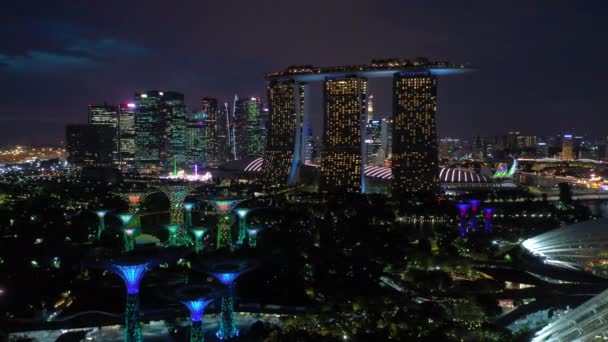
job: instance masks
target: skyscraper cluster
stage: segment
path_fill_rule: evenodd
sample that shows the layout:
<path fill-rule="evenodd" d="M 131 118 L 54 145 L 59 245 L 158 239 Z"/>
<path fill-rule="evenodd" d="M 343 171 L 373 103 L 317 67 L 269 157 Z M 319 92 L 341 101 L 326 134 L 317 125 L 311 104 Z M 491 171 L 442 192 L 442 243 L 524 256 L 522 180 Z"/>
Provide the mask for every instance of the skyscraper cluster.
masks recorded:
<path fill-rule="evenodd" d="M 142 173 L 155 173 L 194 167 L 215 167 L 229 160 L 246 159 L 259 157 L 263 154 L 266 142 L 266 113 L 259 97 L 239 99 L 235 96 L 234 102 L 220 104 L 216 98 L 203 97 L 198 110 L 190 110 L 186 105 L 183 94 L 177 92 L 151 90 L 135 94 L 132 102 L 116 105 L 89 105 L 88 111 L 89 119 L 86 125 L 69 125 L 66 129 L 66 139 L 70 162 L 76 165 L 114 165 L 126 170 L 136 170 Z"/>
<path fill-rule="evenodd" d="M 262 181 L 269 188 L 296 183 L 299 166 L 304 165 L 312 158 L 312 141 L 305 126 L 308 121 L 308 108 L 305 99 L 309 82 L 321 81 L 323 85 L 323 127 L 319 190 L 336 193 L 355 193 L 366 192 L 366 177 L 364 172 L 366 165 L 389 166 L 393 169 L 392 194 L 397 197 L 418 198 L 432 198 L 438 189 L 438 152 L 436 126 L 437 76 L 464 72 L 466 68 L 442 62 L 431 62 L 425 59 L 408 60 L 391 59 L 387 60 L 373 60 L 370 64 L 321 68 L 309 66 L 293 66 L 284 71 L 267 75 L 269 110 L 269 138 L 262 171 Z M 378 119 L 374 117 L 374 100 L 367 90 L 368 78 L 389 76 L 393 79 L 392 95 L 393 115 Z"/>

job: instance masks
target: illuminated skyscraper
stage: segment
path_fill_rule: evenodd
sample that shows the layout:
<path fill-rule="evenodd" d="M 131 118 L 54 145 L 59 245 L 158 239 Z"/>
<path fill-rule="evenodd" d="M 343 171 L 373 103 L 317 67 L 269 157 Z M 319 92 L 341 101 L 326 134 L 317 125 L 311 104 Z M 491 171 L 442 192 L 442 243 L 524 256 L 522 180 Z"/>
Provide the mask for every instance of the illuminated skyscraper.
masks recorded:
<path fill-rule="evenodd" d="M 384 151 L 382 148 L 382 122 L 379 120 L 369 120 L 366 125 L 365 151 L 366 157 L 366 164 L 373 165 L 384 166 Z"/>
<path fill-rule="evenodd" d="M 393 120 L 392 116 L 386 116 L 381 121 L 381 135 L 382 149 L 384 152 L 384 159 L 392 159 L 393 133 Z"/>
<path fill-rule="evenodd" d="M 393 175 L 392 194 L 399 197 L 405 196 L 417 198 L 431 196 L 438 190 L 438 155 L 436 129 L 436 101 L 437 78 L 426 72 L 404 72 L 394 75 L 393 101 L 394 117 L 392 157 L 392 171 Z"/>
<path fill-rule="evenodd" d="M 575 160 L 574 159 L 574 145 L 573 136 L 570 134 L 565 134 L 562 138 L 562 150 L 561 159 L 567 161 Z"/>
<path fill-rule="evenodd" d="M 135 159 L 135 103 L 128 103 L 126 104 L 120 104 L 118 116 L 119 120 L 119 163 L 124 168 L 128 168 L 133 166 Z"/>
<path fill-rule="evenodd" d="M 268 187 L 275 187 L 295 182 L 296 169 L 293 164 L 298 164 L 299 156 L 294 156 L 294 152 L 299 153 L 301 146 L 296 143 L 301 140 L 300 124 L 302 122 L 304 105 L 304 84 L 291 80 L 272 80 L 268 87 L 269 113 L 268 135 L 264 161 L 262 168 L 262 182 Z"/>
<path fill-rule="evenodd" d="M 366 123 L 370 122 L 370 121 L 374 120 L 374 98 L 373 94 L 370 94 L 367 100 L 367 116 Z"/>
<path fill-rule="evenodd" d="M 161 104 L 162 120 L 161 131 L 160 152 L 161 164 L 166 167 L 171 167 L 175 163 L 182 166 L 185 161 L 186 148 L 185 143 L 186 114 L 187 113 L 183 94 L 175 92 L 164 92 Z"/>
<path fill-rule="evenodd" d="M 218 166 L 226 160 L 221 147 L 225 145 L 225 134 L 221 133 L 226 131 L 221 124 L 223 122 L 220 118 L 220 111 L 219 111 L 217 99 L 213 98 L 205 97 L 202 101 L 201 119 L 203 123 L 205 140 L 205 157 L 206 165 L 213 167 Z"/>
<path fill-rule="evenodd" d="M 162 100 L 162 92 L 153 90 L 145 93 L 135 94 L 135 101 L 136 109 L 134 122 L 136 135 L 135 138 L 135 159 L 136 167 L 141 171 L 145 172 L 152 171 L 160 166 L 160 152 L 161 130 L 162 118 L 160 108 L 160 104 Z"/>
<path fill-rule="evenodd" d="M 185 162 L 188 167 L 195 165 L 203 166 L 207 164 L 206 159 L 207 155 L 206 150 L 208 146 L 206 143 L 207 139 L 206 135 L 207 131 L 205 125 L 206 113 L 202 112 L 192 114 L 186 121 L 185 128 Z"/>
<path fill-rule="evenodd" d="M 89 115 L 89 124 L 95 127 L 111 127 L 113 132 L 112 137 L 113 144 L 112 149 L 112 159 L 115 164 L 118 164 L 119 160 L 119 136 L 118 132 L 119 128 L 119 119 L 117 107 L 105 104 L 103 105 L 89 105 L 88 109 Z"/>
<path fill-rule="evenodd" d="M 239 99 L 235 104 L 235 139 L 237 159 L 250 159 L 262 156 L 264 148 L 262 141 L 264 132 L 261 121 L 261 100 L 257 97 Z"/>
<path fill-rule="evenodd" d="M 324 124 L 323 151 L 321 163 L 321 190 L 339 193 L 355 193 L 364 192 L 365 188 L 363 169 L 363 159 L 366 111 L 366 91 L 367 83 L 366 79 L 355 76 L 349 76 L 340 78 L 326 78 L 324 85 Z"/>

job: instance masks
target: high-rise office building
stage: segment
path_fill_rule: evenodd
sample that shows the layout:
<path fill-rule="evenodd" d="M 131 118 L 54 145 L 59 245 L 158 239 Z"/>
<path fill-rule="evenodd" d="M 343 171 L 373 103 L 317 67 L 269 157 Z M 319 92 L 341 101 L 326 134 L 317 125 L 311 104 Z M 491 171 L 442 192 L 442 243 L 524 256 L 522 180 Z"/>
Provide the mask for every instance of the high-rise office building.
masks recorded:
<path fill-rule="evenodd" d="M 386 116 L 381 121 L 381 136 L 382 148 L 384 152 L 384 157 L 385 161 L 392 159 L 393 131 L 393 116 Z"/>
<path fill-rule="evenodd" d="M 133 167 L 135 159 L 135 103 L 128 103 L 126 104 L 120 104 L 118 107 L 119 111 L 118 115 L 119 121 L 119 159 L 121 168 L 126 169 Z"/>
<path fill-rule="evenodd" d="M 110 126 L 83 124 L 79 125 L 70 125 L 66 126 L 66 149 L 68 153 L 68 162 L 77 166 L 100 165 L 109 165 L 113 163 L 113 154 L 115 146 L 115 138 L 116 130 Z"/>
<path fill-rule="evenodd" d="M 105 104 L 103 105 L 88 105 L 89 124 L 96 127 L 110 127 L 113 137 L 112 157 L 113 163 L 118 164 L 120 159 L 119 142 L 119 117 L 117 107 Z"/>
<path fill-rule="evenodd" d="M 161 164 L 166 167 L 173 168 L 174 165 L 183 166 L 185 162 L 186 149 L 185 142 L 186 121 L 187 111 L 184 100 L 184 95 L 176 92 L 169 91 L 162 94 L 161 108 L 162 116 L 161 131 L 160 152 Z"/>
<path fill-rule="evenodd" d="M 205 97 L 202 101 L 201 119 L 203 123 L 205 140 L 205 166 L 216 167 L 225 161 L 225 158 L 222 147 L 226 145 L 225 136 L 221 132 L 225 132 L 225 128 L 222 124 L 223 120 L 220 120 L 220 113 L 217 99 L 213 98 Z"/>
<path fill-rule="evenodd" d="M 135 94 L 135 104 L 136 108 L 134 121 L 136 134 L 135 137 L 135 163 L 137 168 L 142 172 L 146 173 L 156 171 L 160 168 L 160 152 L 162 120 L 161 109 L 160 109 L 163 93 L 155 90 Z"/>
<path fill-rule="evenodd" d="M 375 119 L 374 116 L 374 95 L 372 94 L 370 94 L 367 100 L 367 117 L 366 122 L 368 123 L 373 120 Z"/>
<path fill-rule="evenodd" d="M 385 158 L 384 154 L 384 150 L 382 148 L 382 124 L 381 120 L 374 120 L 367 121 L 366 128 L 365 148 L 366 158 L 366 165 L 372 165 L 383 166 Z"/>
<path fill-rule="evenodd" d="M 248 159 L 261 157 L 264 149 L 263 142 L 264 131 L 261 120 L 261 100 L 257 97 L 253 97 L 236 100 L 234 113 L 236 154 L 237 159 Z"/>
<path fill-rule="evenodd" d="M 392 159 L 392 171 L 393 175 L 392 192 L 395 197 L 428 197 L 434 195 L 438 189 L 438 157 L 436 127 L 437 79 L 428 73 L 406 73 L 396 73 L 393 82 L 393 113 L 394 117 Z"/>
<path fill-rule="evenodd" d="M 152 90 L 147 92 L 135 95 L 135 147 L 135 162 L 138 169 L 142 172 L 156 172 L 165 169 L 170 169 L 176 164 L 181 166 L 185 161 L 185 130 L 187 113 L 183 94 L 175 92 L 164 92 Z"/>
<path fill-rule="evenodd" d="M 565 161 L 570 161 L 575 159 L 574 148 L 574 142 L 572 134 L 564 134 L 562 137 L 562 150 L 561 159 Z"/>
<path fill-rule="evenodd" d="M 185 126 L 185 162 L 188 167 L 196 165 L 199 166 L 203 166 L 207 165 L 207 149 L 208 147 L 206 134 L 207 132 L 205 125 L 207 125 L 205 121 L 207 114 L 206 112 L 196 112 L 198 113 L 193 113 L 187 118 Z"/>
<path fill-rule="evenodd" d="M 321 190 L 338 193 L 359 193 L 365 191 L 365 181 L 363 173 L 363 154 L 364 148 L 367 92 L 367 80 L 357 76 L 345 76 L 347 77 L 326 78 L 323 89 L 324 99 L 324 122 L 323 151 L 321 163 Z"/>
<path fill-rule="evenodd" d="M 267 142 L 261 176 L 262 183 L 267 187 L 278 187 L 290 182 L 295 178 L 296 169 L 293 165 L 294 161 L 294 151 L 300 148 L 300 146 L 294 146 L 297 138 L 295 133 L 296 127 L 296 122 L 300 122 L 303 116 L 304 98 L 304 84 L 291 80 L 273 80 L 269 83 L 267 91 L 269 104 L 269 117 Z"/>

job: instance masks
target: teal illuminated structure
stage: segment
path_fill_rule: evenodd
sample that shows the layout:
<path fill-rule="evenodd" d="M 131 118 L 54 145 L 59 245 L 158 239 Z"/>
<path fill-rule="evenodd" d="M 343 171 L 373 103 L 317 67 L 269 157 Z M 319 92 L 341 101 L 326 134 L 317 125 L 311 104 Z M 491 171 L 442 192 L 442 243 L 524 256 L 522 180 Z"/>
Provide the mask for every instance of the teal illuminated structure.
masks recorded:
<path fill-rule="evenodd" d="M 125 333 L 124 340 L 128 342 L 136 342 L 143 341 L 142 330 L 140 320 L 140 309 L 139 292 L 140 282 L 148 269 L 149 263 L 141 263 L 139 264 L 127 264 L 123 265 L 119 264 L 110 264 L 110 270 L 122 278 L 125 284 L 127 292 L 125 318 Z"/>
<path fill-rule="evenodd" d="M 215 300 L 219 293 L 215 288 L 207 285 L 191 285 L 177 290 L 177 299 L 189 309 L 191 321 L 190 334 L 190 342 L 200 342 L 204 341 L 204 329 L 203 331 L 204 313 L 205 309 L 209 304 Z"/>
<path fill-rule="evenodd" d="M 224 247 L 232 248 L 231 216 L 230 214 L 232 210 L 236 207 L 241 200 L 231 199 L 210 199 L 205 201 L 209 202 L 212 205 L 215 211 L 218 216 L 217 239 L 216 248 L 220 249 Z"/>
<path fill-rule="evenodd" d="M 184 200 L 196 188 L 197 184 L 185 183 L 181 183 L 177 184 L 164 184 L 154 186 L 166 195 L 170 202 L 170 225 L 174 225 L 179 226 L 177 234 L 177 245 L 180 246 L 189 244 L 190 242 L 184 222 L 185 213 Z"/>
<path fill-rule="evenodd" d="M 248 239 L 248 243 L 250 247 L 255 248 L 257 244 L 257 237 L 258 233 L 263 229 L 261 228 L 257 228 L 249 227 L 251 228 L 247 228 Z"/>
<path fill-rule="evenodd" d="M 237 244 L 242 245 L 244 242 L 246 235 L 246 219 L 247 215 L 250 211 L 250 209 L 242 208 L 238 208 L 240 209 L 235 210 L 236 213 L 239 218 L 239 232 L 237 240 Z"/>
<path fill-rule="evenodd" d="M 166 245 L 170 247 L 175 247 L 179 244 L 177 244 L 178 235 L 179 225 L 167 225 L 166 228 L 168 230 L 169 234 L 168 241 L 167 239 Z"/>
<path fill-rule="evenodd" d="M 98 224 L 97 239 L 100 240 L 102 234 L 105 229 L 105 215 L 109 212 L 106 210 L 99 210 L 94 212 L 98 215 Z"/>
<path fill-rule="evenodd" d="M 203 238 L 205 234 L 208 230 L 207 228 L 199 227 L 195 227 L 197 228 L 192 228 L 192 232 L 195 237 L 195 250 L 197 254 L 200 254 L 203 250 L 204 246 L 203 242 Z"/>
<path fill-rule="evenodd" d="M 246 261 L 229 260 L 227 261 L 219 261 L 211 265 L 208 270 L 208 273 L 217 279 L 221 283 L 227 287 L 227 293 L 221 296 L 220 303 L 221 307 L 219 328 L 215 335 L 222 340 L 230 339 L 238 336 L 239 332 L 236 326 L 234 314 L 234 292 L 235 288 L 234 283 L 239 276 L 252 269 L 252 264 Z"/>
<path fill-rule="evenodd" d="M 141 213 L 141 203 L 145 197 L 154 192 L 149 190 L 142 191 L 117 191 L 112 194 L 118 196 L 128 203 L 128 213 L 136 215 Z M 130 223 L 130 226 L 137 228 L 141 227 L 140 226 L 140 216 L 135 216 Z"/>
<path fill-rule="evenodd" d="M 134 237 L 136 228 L 130 226 L 131 221 L 135 215 L 131 214 L 119 214 L 118 216 L 121 221 L 123 225 L 123 230 L 124 236 L 123 234 L 124 244 L 124 251 L 127 252 L 134 250 Z"/>
<path fill-rule="evenodd" d="M 193 227 L 192 226 L 192 211 L 195 205 L 194 203 L 184 203 L 185 215 L 185 223 L 187 228 Z"/>

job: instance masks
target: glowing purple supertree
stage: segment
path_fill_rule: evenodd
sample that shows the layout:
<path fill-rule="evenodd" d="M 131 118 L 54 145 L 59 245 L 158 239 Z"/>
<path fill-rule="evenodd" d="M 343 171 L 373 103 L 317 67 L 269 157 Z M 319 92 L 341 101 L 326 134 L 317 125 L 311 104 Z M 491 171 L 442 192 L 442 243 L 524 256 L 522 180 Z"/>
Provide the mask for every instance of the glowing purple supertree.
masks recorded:
<path fill-rule="evenodd" d="M 126 286 L 127 294 L 125 317 L 125 341 L 134 342 L 144 341 L 143 340 L 142 332 L 140 322 L 139 293 L 140 283 L 148 269 L 149 263 L 142 263 L 140 264 L 132 264 L 126 265 L 110 264 L 110 270 L 122 278 Z"/>
<path fill-rule="evenodd" d="M 479 200 L 473 199 L 469 201 L 471 213 L 470 220 L 470 225 L 472 229 L 477 230 L 478 230 L 478 227 L 477 216 L 479 212 L 479 208 L 481 201 Z"/>
<path fill-rule="evenodd" d="M 494 209 L 495 208 L 484 208 L 483 211 L 484 211 L 484 215 L 485 231 L 486 232 L 488 233 L 492 231 L 492 220 Z"/>
<path fill-rule="evenodd" d="M 459 210 L 460 224 L 459 226 L 460 234 L 462 237 L 466 236 L 467 230 L 467 221 L 466 219 L 470 205 L 469 204 L 459 203 L 457 206 Z"/>

